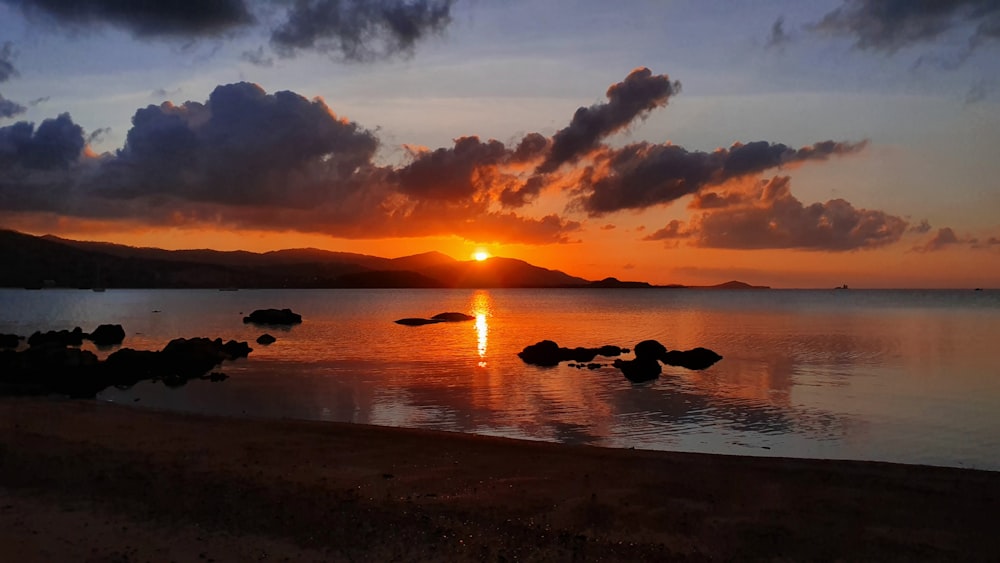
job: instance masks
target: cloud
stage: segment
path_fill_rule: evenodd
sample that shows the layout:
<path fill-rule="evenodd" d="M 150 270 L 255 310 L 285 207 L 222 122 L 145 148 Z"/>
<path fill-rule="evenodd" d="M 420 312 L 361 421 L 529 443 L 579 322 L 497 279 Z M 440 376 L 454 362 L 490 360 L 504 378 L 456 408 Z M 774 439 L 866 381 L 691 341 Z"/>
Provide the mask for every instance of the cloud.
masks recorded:
<path fill-rule="evenodd" d="M 984 249 L 1000 245 L 1000 238 L 994 237 L 990 237 L 983 241 L 975 237 L 967 235 L 958 235 L 951 227 L 944 227 L 938 229 L 934 236 L 925 243 L 914 247 L 913 250 L 921 253 L 941 251 L 950 248 L 960 246 L 964 246 L 975 249 Z"/>
<path fill-rule="evenodd" d="M 709 248 L 744 249 L 798 249 L 832 251 L 844 251 L 876 248 L 898 241 L 907 229 L 907 222 L 901 218 L 876 210 L 857 209 L 841 198 L 805 206 L 791 194 L 790 178 L 780 176 L 758 184 L 748 190 L 745 198 L 735 204 L 709 209 L 695 216 L 686 224 L 675 220 L 642 240 L 665 240 L 688 239 L 691 245 Z"/>
<path fill-rule="evenodd" d="M 856 47 L 866 50 L 882 51 L 891 54 L 902 48 L 935 40 L 950 32 L 962 33 L 967 37 L 969 49 L 974 49 L 985 42 L 1000 38 L 1000 4 L 994 0 L 902 1 L 872 0 L 843 0 L 842 5 L 827 14 L 818 22 L 811 26 L 813 30 L 825 33 L 853 37 Z"/>
<path fill-rule="evenodd" d="M 909 232 L 913 233 L 924 234 L 932 230 L 932 226 L 927 219 L 922 219 L 918 224 L 914 225 L 909 228 Z"/>
<path fill-rule="evenodd" d="M 423 199 L 440 199 L 453 200 L 471 197 L 479 191 L 488 174 L 495 171 L 494 167 L 509 158 L 509 152 L 503 144 L 495 140 L 481 142 L 477 136 L 456 138 L 453 148 L 440 148 L 436 150 L 419 153 L 411 163 L 396 172 L 395 177 L 401 192 Z"/>
<path fill-rule="evenodd" d="M 13 63 L 14 54 L 12 42 L 6 41 L 0 48 L 0 83 L 4 82 L 19 75 Z"/>
<path fill-rule="evenodd" d="M 265 67 L 272 67 L 274 64 L 274 59 L 266 55 L 262 45 L 255 50 L 249 51 L 244 51 L 241 56 L 242 59 L 256 66 Z"/>
<path fill-rule="evenodd" d="M 430 34 L 442 31 L 451 21 L 451 0 L 297 0 L 287 12 L 287 20 L 271 31 L 271 44 L 280 55 L 291 56 L 301 50 L 314 50 L 340 56 L 350 61 L 367 61 L 411 53 L 416 43 Z"/>
<path fill-rule="evenodd" d="M 773 24 L 769 35 L 765 44 L 765 47 L 769 49 L 780 49 L 790 42 L 791 38 L 785 30 L 784 27 L 784 17 L 778 17 Z"/>
<path fill-rule="evenodd" d="M 719 149 L 711 153 L 688 150 L 672 144 L 635 143 L 616 150 L 607 149 L 602 157 L 603 165 L 582 187 L 575 203 L 594 217 L 626 209 L 638 210 L 669 203 L 713 185 L 718 185 L 734 178 L 762 173 L 767 170 L 814 160 L 824 160 L 832 156 L 849 154 L 862 150 L 868 142 L 852 143 L 825 141 L 795 150 L 783 144 L 759 141 L 744 144 L 736 143 L 728 149 Z"/>
<path fill-rule="evenodd" d="M 542 173 L 553 172 L 562 164 L 572 161 L 597 146 L 600 140 L 626 127 L 637 118 L 647 115 L 651 110 L 666 105 L 669 98 L 680 92 L 680 82 L 671 82 L 667 75 L 655 75 L 647 68 L 636 68 L 623 81 L 610 86 L 606 93 L 609 102 L 578 108 L 569 125 L 555 134 L 547 157 L 537 170 Z"/>
<path fill-rule="evenodd" d="M 5 98 L 0 93 L 0 119 L 14 117 L 26 111 L 24 106 Z"/>
<path fill-rule="evenodd" d="M 28 17 L 44 18 L 69 27 L 94 27 L 108 24 L 128 31 L 138 37 L 196 37 L 217 36 L 229 30 L 251 24 L 254 20 L 244 0 L 177 1 L 165 2 L 109 0 L 0 0 L 19 9 Z"/>
<path fill-rule="evenodd" d="M 36 129 L 31 122 L 18 122 L 10 126 L 0 128 L 0 163 L 6 170 L 3 176 L 25 170 L 66 170 L 79 159 L 85 145 L 82 128 L 74 123 L 69 115 L 65 113 L 56 118 L 44 120 Z"/>

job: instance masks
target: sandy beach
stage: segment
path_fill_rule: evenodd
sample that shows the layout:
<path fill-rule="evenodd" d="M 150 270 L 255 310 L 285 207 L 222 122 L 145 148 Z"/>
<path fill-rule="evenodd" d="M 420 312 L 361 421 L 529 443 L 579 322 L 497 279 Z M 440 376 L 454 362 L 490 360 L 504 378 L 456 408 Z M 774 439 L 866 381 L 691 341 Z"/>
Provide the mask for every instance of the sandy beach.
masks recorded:
<path fill-rule="evenodd" d="M 1000 539 L 995 527 L 1000 498 L 1000 473 L 879 463 L 738 457 L 569 446 L 446 433 L 334 423 L 219 418 L 159 412 L 90 401 L 0 398 L 0 548 L 8 561 L 262 561 L 479 560 L 483 561 L 656 560 L 998 560 Z"/>

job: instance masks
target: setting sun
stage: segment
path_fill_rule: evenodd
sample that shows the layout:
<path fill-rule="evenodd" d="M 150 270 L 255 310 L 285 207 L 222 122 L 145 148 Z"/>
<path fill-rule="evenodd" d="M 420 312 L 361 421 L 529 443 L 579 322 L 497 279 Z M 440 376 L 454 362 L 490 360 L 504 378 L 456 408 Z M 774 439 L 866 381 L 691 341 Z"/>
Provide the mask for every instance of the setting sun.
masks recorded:
<path fill-rule="evenodd" d="M 472 254 L 473 259 L 477 261 L 484 261 L 491 257 L 490 253 L 484 250 L 480 249 Z"/>

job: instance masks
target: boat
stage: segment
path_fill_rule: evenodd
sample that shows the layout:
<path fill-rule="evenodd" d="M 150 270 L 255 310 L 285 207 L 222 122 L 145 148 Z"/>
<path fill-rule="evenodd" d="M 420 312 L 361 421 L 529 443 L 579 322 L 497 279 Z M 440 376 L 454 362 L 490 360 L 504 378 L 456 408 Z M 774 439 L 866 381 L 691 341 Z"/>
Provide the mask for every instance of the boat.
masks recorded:
<path fill-rule="evenodd" d="M 849 289 L 848 285 L 846 284 L 842 284 L 844 285 L 833 288 L 836 290 L 845 290 Z"/>

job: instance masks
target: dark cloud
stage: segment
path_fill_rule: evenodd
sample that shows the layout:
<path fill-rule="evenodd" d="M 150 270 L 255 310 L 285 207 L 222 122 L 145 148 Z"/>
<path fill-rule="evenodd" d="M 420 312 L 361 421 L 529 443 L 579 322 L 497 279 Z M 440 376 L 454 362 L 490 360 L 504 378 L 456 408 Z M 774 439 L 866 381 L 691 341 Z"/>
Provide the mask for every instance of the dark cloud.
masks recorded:
<path fill-rule="evenodd" d="M 4 98 L 0 93 L 0 119 L 11 118 L 16 116 L 26 111 L 25 107 L 15 102 Z"/>
<path fill-rule="evenodd" d="M 610 86 L 606 93 L 609 102 L 578 108 L 569 125 L 554 135 L 551 148 L 546 159 L 538 168 L 539 173 L 554 172 L 560 165 L 573 161 L 598 145 L 600 140 L 625 128 L 637 118 L 643 117 L 655 108 L 666 105 L 669 98 L 680 92 L 680 82 L 671 82 L 667 75 L 655 75 L 647 68 L 639 68 L 632 71 L 623 81 Z"/>
<path fill-rule="evenodd" d="M 296 0 L 287 13 L 287 19 L 271 32 L 271 44 L 281 54 L 289 56 L 301 50 L 315 50 L 332 54 L 354 61 L 368 61 L 412 52 L 415 43 L 430 34 L 442 31 L 451 21 L 451 0 Z"/>
<path fill-rule="evenodd" d="M 632 144 L 616 150 L 607 149 L 606 168 L 590 182 L 582 187 L 581 192 L 575 203 L 594 216 L 627 209 L 641 209 L 672 202 L 684 196 L 693 194 L 708 186 L 717 185 L 737 177 L 762 173 L 767 170 L 812 160 L 824 160 L 832 156 L 852 153 L 863 149 L 867 143 L 842 143 L 826 141 L 798 149 L 793 149 L 783 144 L 761 141 L 744 144 L 738 143 L 727 149 L 720 149 L 711 153 L 688 150 L 676 145 L 640 143 Z"/>
<path fill-rule="evenodd" d="M 73 27 L 84 27 L 108 24 L 124 29 L 139 37 L 154 37 L 161 36 L 192 37 L 217 36 L 229 30 L 250 24 L 254 20 L 244 0 L 174 0 L 170 1 L 128 0 L 0 0 L 19 9 L 28 16 L 49 18 L 57 23 Z"/>
<path fill-rule="evenodd" d="M 498 141 L 490 140 L 484 143 L 474 136 L 456 139 L 453 148 L 443 148 L 418 154 L 412 162 L 398 171 L 395 176 L 401 192 L 423 199 L 442 199 L 451 200 L 471 197 L 479 190 L 485 175 L 489 173 L 489 167 L 499 164 L 508 158 L 509 154 L 505 146 Z"/>
<path fill-rule="evenodd" d="M 14 54 L 12 42 L 6 41 L 0 48 L 0 83 L 4 82 L 19 75 L 13 63 Z"/>
<path fill-rule="evenodd" d="M 263 47 L 262 46 L 252 51 L 244 51 L 241 56 L 242 59 L 256 66 L 265 67 L 272 67 L 274 64 L 274 59 L 266 55 Z"/>
<path fill-rule="evenodd" d="M 840 198 L 807 206 L 791 195 L 789 177 L 776 177 L 767 182 L 763 182 L 749 192 L 744 203 L 708 210 L 696 216 L 687 224 L 675 220 L 643 240 L 689 239 L 691 244 L 698 247 L 737 249 L 802 249 L 832 251 L 845 251 L 875 248 L 898 241 L 907 228 L 907 221 L 877 210 L 858 209 Z"/>
<path fill-rule="evenodd" d="M 922 219 L 918 224 L 914 225 L 909 228 L 909 232 L 921 234 L 924 234 L 928 232 L 933 228 L 927 219 Z"/>
<path fill-rule="evenodd" d="M 96 141 L 106 130 L 86 134 L 66 115 L 40 124 L 20 123 L 0 129 L 0 216 L 25 213 L 44 218 L 57 216 L 73 220 L 108 220 L 155 226 L 205 226 L 323 233 L 348 238 L 455 235 L 479 241 L 540 244 L 573 242 L 568 236 L 581 228 L 581 223 L 552 215 L 532 217 L 497 210 L 496 195 L 511 179 L 499 169 L 511 160 L 513 152 L 497 141 L 460 137 L 452 148 L 417 153 L 411 163 L 397 168 L 378 166 L 371 161 L 379 140 L 356 124 L 336 116 L 320 99 L 308 100 L 290 91 L 268 94 L 254 84 L 241 83 L 216 87 L 206 102 L 152 105 L 136 111 L 123 148 L 113 154 L 95 155 L 85 150 L 85 140 Z"/>
<path fill-rule="evenodd" d="M 0 128 L 0 167 L 6 169 L 3 174 L 14 173 L 18 170 L 65 170 L 78 160 L 85 145 L 84 137 L 82 128 L 74 123 L 69 115 L 64 113 L 57 118 L 44 120 L 36 129 L 32 122 L 18 122 L 10 126 Z"/>
<path fill-rule="evenodd" d="M 984 241 L 972 236 L 966 235 L 959 235 L 951 227 L 944 227 L 939 229 L 931 239 L 925 243 L 917 246 L 912 249 L 918 252 L 934 252 L 944 250 L 950 248 L 962 246 L 974 249 L 987 249 L 994 246 L 1000 245 L 1000 240 L 996 237 L 990 237 Z"/>
<path fill-rule="evenodd" d="M 782 48 L 791 41 L 791 37 L 787 33 L 784 28 L 784 17 L 778 17 L 773 24 L 769 35 L 765 44 L 765 47 L 771 49 L 778 49 Z"/>
<path fill-rule="evenodd" d="M 969 48 L 974 49 L 984 42 L 1000 38 L 1000 3 L 995 0 L 843 0 L 843 4 L 827 14 L 811 28 L 817 31 L 852 37 L 859 49 L 883 51 L 891 54 L 904 47 L 934 40 L 951 31 L 967 32 Z"/>
<path fill-rule="evenodd" d="M 154 193 L 171 193 L 187 199 L 241 205 L 281 202 L 286 205 L 311 205 L 333 185 L 349 180 L 358 169 L 369 165 L 378 143 L 374 135 L 351 122 L 337 118 L 322 100 L 308 100 L 292 92 L 284 91 L 268 94 L 255 84 L 240 83 L 216 87 L 206 103 L 187 102 L 180 106 L 167 103 L 138 110 L 126 138 L 126 143 L 113 160 L 105 164 L 104 192 L 115 197 L 137 197 Z"/>
<path fill-rule="evenodd" d="M 28 104 L 29 106 L 34 107 L 41 104 L 49 101 L 51 97 L 47 96 L 36 98 L 29 101 Z"/>

